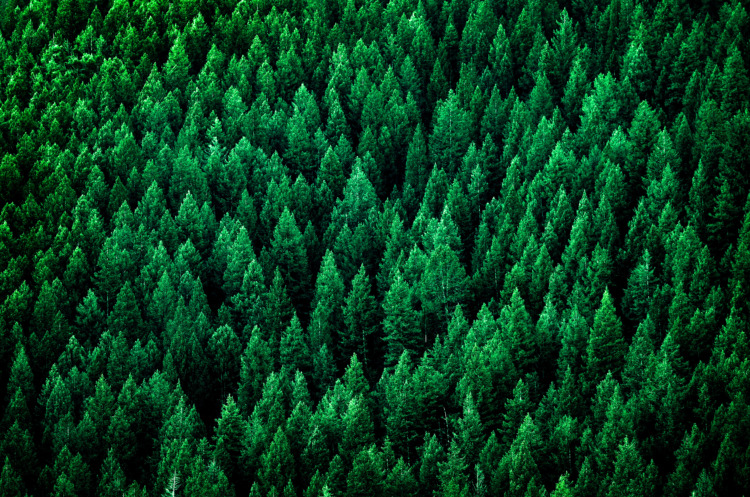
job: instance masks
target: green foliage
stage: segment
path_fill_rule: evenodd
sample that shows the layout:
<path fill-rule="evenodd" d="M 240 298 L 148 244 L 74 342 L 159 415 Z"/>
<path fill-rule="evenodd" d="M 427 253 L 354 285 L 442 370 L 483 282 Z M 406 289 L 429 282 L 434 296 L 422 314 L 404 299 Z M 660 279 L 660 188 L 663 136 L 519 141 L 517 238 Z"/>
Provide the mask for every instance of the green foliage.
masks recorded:
<path fill-rule="evenodd" d="M 404 351 L 420 351 L 422 338 L 418 324 L 418 316 L 411 303 L 412 290 L 399 272 L 395 276 L 390 288 L 386 294 L 383 303 L 384 320 L 383 325 L 384 336 L 387 346 L 385 361 L 385 366 L 394 366 Z"/>
<path fill-rule="evenodd" d="M 292 370 L 298 370 L 304 372 L 309 372 L 311 368 L 311 357 L 309 348 L 307 343 L 299 320 L 295 313 L 290 323 L 285 332 L 281 337 L 280 352 L 281 366 L 288 367 Z"/>
<path fill-rule="evenodd" d="M 470 135 L 468 127 L 469 125 L 467 113 L 460 106 L 458 98 L 455 93 L 450 92 L 446 99 L 435 109 L 435 124 L 430 140 L 430 148 L 432 161 L 439 167 L 453 174 L 459 166 L 460 160 L 468 147 Z"/>
<path fill-rule="evenodd" d="M 294 303 L 300 305 L 307 294 L 309 278 L 307 254 L 303 242 L 302 234 L 297 226 L 294 215 L 286 208 L 285 208 L 274 231 L 271 246 L 271 256 L 274 263 L 279 270 Z"/>
<path fill-rule="evenodd" d="M 211 2 L 5 1 L 0 7 L 0 349 L 2 390 L 0 495 L 332 495 L 747 495 L 750 491 L 747 324 L 750 319 L 750 184 L 746 170 L 749 145 L 748 10 L 744 2 L 610 1 L 602 3 L 499 0 Z"/>
<path fill-rule="evenodd" d="M 341 336 L 340 348 L 342 356 L 346 357 L 355 354 L 363 361 L 367 370 L 368 358 L 373 352 L 373 335 L 377 330 L 378 311 L 376 301 L 372 294 L 369 278 L 362 265 L 359 270 L 352 282 L 351 290 L 345 300 L 343 311 L 343 320 L 346 327 Z"/>
<path fill-rule="evenodd" d="M 609 372 L 616 374 L 621 370 L 625 352 L 621 321 L 616 314 L 613 299 L 607 289 L 602 298 L 600 307 L 596 311 L 586 351 L 587 357 L 587 366 L 586 375 L 589 381 L 602 377 Z"/>
<path fill-rule="evenodd" d="M 212 360 L 213 371 L 222 396 L 231 388 L 233 389 L 239 377 L 239 359 L 241 352 L 241 343 L 234 331 L 229 325 L 222 325 L 209 337 L 207 348 Z"/>
<path fill-rule="evenodd" d="M 426 266 L 422 281 L 423 288 L 421 293 L 424 312 L 435 316 L 438 327 L 445 329 L 456 305 L 464 301 L 466 292 L 467 280 L 466 272 L 455 251 L 446 243 L 440 243 L 433 251 Z"/>
<path fill-rule="evenodd" d="M 329 249 L 324 256 L 316 283 L 315 295 L 313 301 L 313 311 L 309 331 L 312 346 L 317 349 L 324 343 L 331 347 L 338 342 L 337 336 L 342 328 L 342 311 L 344 284 L 337 268 L 333 253 Z"/>

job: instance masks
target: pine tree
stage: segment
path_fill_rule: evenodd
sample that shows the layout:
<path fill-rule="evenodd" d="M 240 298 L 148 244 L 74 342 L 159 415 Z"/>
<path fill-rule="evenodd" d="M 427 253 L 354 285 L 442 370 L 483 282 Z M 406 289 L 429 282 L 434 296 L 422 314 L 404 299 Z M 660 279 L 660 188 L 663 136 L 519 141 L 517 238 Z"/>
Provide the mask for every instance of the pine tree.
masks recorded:
<path fill-rule="evenodd" d="M 313 309 L 309 331 L 314 349 L 325 343 L 331 346 L 339 340 L 339 334 L 343 328 L 342 307 L 344 299 L 344 285 L 336 264 L 333 253 L 329 249 L 323 258 L 322 264 L 317 276 L 315 295 L 312 303 Z"/>
<path fill-rule="evenodd" d="M 300 58 L 294 44 L 290 44 L 279 56 L 276 67 L 275 78 L 280 97 L 287 102 L 291 102 L 294 94 L 299 87 L 302 80 L 302 66 Z M 281 36 L 289 36 L 287 28 Z"/>
<path fill-rule="evenodd" d="M 312 149 L 312 137 L 308 129 L 308 124 L 304 115 L 300 112 L 297 106 L 287 125 L 286 136 L 288 145 L 284 154 L 284 158 L 290 166 L 292 174 L 302 174 L 309 178 L 312 176 L 312 164 L 314 151 Z"/>
<path fill-rule="evenodd" d="M 241 285 L 237 293 L 230 297 L 236 313 L 236 321 L 238 328 L 242 327 L 242 334 L 245 338 L 248 331 L 252 330 L 254 326 L 262 324 L 263 314 L 263 298 L 267 291 L 265 285 L 261 266 L 254 257 L 249 264 L 245 267 Z"/>
<path fill-rule="evenodd" d="M 261 457 L 261 465 L 258 474 L 258 479 L 262 482 L 263 486 L 272 492 L 274 488 L 279 495 L 283 490 L 287 481 L 294 477 L 294 461 L 290 449 L 288 439 L 280 426 L 276 431 L 267 450 Z"/>
<path fill-rule="evenodd" d="M 368 358 L 373 351 L 373 335 L 378 329 L 377 323 L 378 313 L 376 301 L 371 292 L 370 280 L 366 273 L 363 264 L 352 282 L 351 290 L 345 300 L 343 308 L 343 321 L 345 325 L 345 330 L 340 336 L 341 340 L 339 348 L 343 357 L 350 357 L 353 353 L 362 360 L 366 371 L 368 371 Z"/>
<path fill-rule="evenodd" d="M 167 85 L 167 90 L 173 90 L 177 89 L 181 90 L 187 86 L 188 76 L 190 65 L 182 37 L 177 37 L 171 48 L 165 69 L 165 82 Z"/>
<path fill-rule="evenodd" d="M 132 290 L 130 282 L 126 282 L 118 293 L 114 306 L 107 320 L 109 330 L 114 334 L 123 333 L 129 339 L 135 339 L 140 337 L 143 324 L 141 314 L 139 310 L 135 295 Z"/>
<path fill-rule="evenodd" d="M 419 491 L 418 483 L 412 472 L 411 468 L 407 465 L 403 458 L 399 458 L 396 464 L 391 468 L 386 477 L 384 484 L 384 495 L 393 496 L 397 496 L 413 497 L 417 495 Z"/>
<path fill-rule="evenodd" d="M 622 325 L 619 318 L 616 314 L 613 299 L 607 289 L 602 298 L 600 307 L 597 309 L 587 348 L 587 364 L 586 375 L 589 382 L 598 382 L 598 378 L 603 378 L 609 370 L 617 375 L 621 369 L 625 354 L 625 346 L 622 333 Z"/>
<path fill-rule="evenodd" d="M 264 382 L 273 369 L 273 359 L 269 345 L 264 339 L 258 326 L 254 326 L 249 333 L 248 341 L 241 358 L 241 362 L 237 401 L 240 411 L 246 416 L 251 413 L 254 405 L 259 400 Z"/>
<path fill-rule="evenodd" d="M 263 310 L 263 324 L 261 329 L 268 344 L 271 348 L 272 357 L 274 361 L 278 361 L 278 349 L 280 342 L 280 338 L 285 327 L 284 324 L 290 321 L 293 313 L 294 309 L 290 300 L 278 266 L 275 270 L 273 279 L 267 293 L 265 295 Z"/>
<path fill-rule="evenodd" d="M 573 22 L 568 13 L 567 10 L 563 9 L 557 22 L 557 26 L 551 42 L 551 50 L 549 66 L 547 71 L 553 91 L 556 96 L 561 97 L 565 83 L 568 79 L 573 62 L 577 55 L 578 49 L 578 42 L 577 35 Z"/>
<path fill-rule="evenodd" d="M 574 487 L 569 481 L 568 473 L 564 473 L 566 474 L 561 475 L 556 485 L 554 490 L 551 495 L 551 497 L 571 497 L 574 493 Z"/>
<path fill-rule="evenodd" d="M 437 326 L 441 329 L 445 329 L 456 305 L 463 301 L 466 294 L 467 278 L 466 273 L 455 251 L 446 243 L 441 243 L 435 247 L 431 254 L 423 277 L 421 294 L 425 313 L 435 315 Z"/>
<path fill-rule="evenodd" d="M 38 476 L 39 465 L 37 453 L 33 440 L 32 435 L 28 429 L 22 429 L 18 422 L 14 422 L 5 435 L 2 445 L 3 453 L 18 466 L 18 471 L 21 477 L 26 481 L 34 481 Z M 3 485 L 7 480 L 1 479 Z"/>
<path fill-rule="evenodd" d="M 381 458 L 374 445 L 367 448 L 363 448 L 357 455 L 354 460 L 352 469 L 347 476 L 346 489 L 345 495 L 353 497 L 364 496 L 380 496 L 382 490 L 384 475 Z"/>
<path fill-rule="evenodd" d="M 578 125 L 578 118 L 581 114 L 583 99 L 590 88 L 590 84 L 586 74 L 587 69 L 585 60 L 579 55 L 573 59 L 571 69 L 563 92 L 562 103 L 565 118 L 571 129 L 577 129 Z"/>
<path fill-rule="evenodd" d="M 12 466 L 9 457 L 6 455 L 2 471 L 0 474 L 0 489 L 3 495 L 6 495 L 10 497 L 21 497 L 26 494 L 25 490 L 25 486 L 20 476 L 16 472 Z"/>
<path fill-rule="evenodd" d="M 122 495 L 125 491 L 125 476 L 113 449 L 110 449 L 102 466 L 102 475 L 99 481 L 98 491 L 99 495 L 110 497 L 114 497 L 118 495 Z"/>
<path fill-rule="evenodd" d="M 385 385 L 384 390 L 386 402 L 384 406 L 384 416 L 388 437 L 409 456 L 416 434 L 415 421 L 412 416 L 413 410 L 413 399 L 410 395 L 411 391 L 411 369 L 412 365 L 408 352 L 403 351 L 391 375 L 386 369 L 380 381 Z"/>
<path fill-rule="evenodd" d="M 327 344 L 324 343 L 321 347 L 313 352 L 313 382 L 321 392 L 325 392 L 327 388 L 331 386 L 336 378 L 337 370 L 335 359 Z"/>
<path fill-rule="evenodd" d="M 468 489 L 466 472 L 468 465 L 464 457 L 456 440 L 451 441 L 447 456 L 447 460 L 443 463 L 438 465 L 440 470 L 440 490 L 435 494 L 445 497 L 453 497 L 464 496 L 468 494 Z"/>
<path fill-rule="evenodd" d="M 292 371 L 296 370 L 304 372 L 310 371 L 312 366 L 310 351 L 300 323 L 295 312 L 289 325 L 281 338 L 280 351 L 280 358 L 282 367 L 289 367 Z"/>
<path fill-rule="evenodd" d="M 16 353 L 11 367 L 7 385 L 7 397 L 8 399 L 14 395 L 20 390 L 27 405 L 31 405 L 32 400 L 35 392 L 33 378 L 33 373 L 31 369 L 28 357 L 22 344 L 17 344 Z"/>
<path fill-rule="evenodd" d="M 242 419 L 238 408 L 232 396 L 230 394 L 222 406 L 221 414 L 217 421 L 215 436 L 216 441 L 213 455 L 220 468 L 229 479 L 240 476 L 239 456 L 242 450 L 242 441 L 244 430 L 244 423 Z"/>
<path fill-rule="evenodd" d="M 535 459 L 535 454 L 538 450 L 540 442 L 538 429 L 528 413 L 519 428 L 517 434 L 509 451 L 502 459 L 493 477 L 492 486 L 499 490 L 503 489 L 510 495 L 539 494 L 541 483 L 541 475 Z"/>
<path fill-rule="evenodd" d="M 540 356 L 540 337 L 537 337 L 530 317 L 526 309 L 525 304 L 517 288 L 512 293 L 509 304 L 502 309 L 500 316 L 500 322 L 504 336 L 510 345 L 510 350 L 517 368 L 521 371 L 530 372 L 533 366 Z"/>
<path fill-rule="evenodd" d="M 483 440 L 482 430 L 483 428 L 481 420 L 470 391 L 469 391 L 463 403 L 463 416 L 458 422 L 460 449 L 466 460 L 468 467 L 472 467 L 477 463 Z"/>
<path fill-rule="evenodd" d="M 374 427 L 368 407 L 361 393 L 359 396 L 355 396 L 349 403 L 343 417 L 343 432 L 341 440 L 339 444 L 339 452 L 344 460 L 348 462 L 353 461 L 360 452 L 370 446 L 374 441 Z"/>
<path fill-rule="evenodd" d="M 280 272 L 293 301 L 297 305 L 301 305 L 308 291 L 308 282 L 309 278 L 307 254 L 303 242 L 302 234 L 296 224 L 295 217 L 287 208 L 285 208 L 274 231 L 271 246 L 271 257 Z"/>
<path fill-rule="evenodd" d="M 722 75 L 721 88 L 723 96 L 722 105 L 722 110 L 729 114 L 733 114 L 739 110 L 747 107 L 748 101 L 748 88 L 750 88 L 750 80 L 748 76 L 747 70 L 744 66 L 740 49 L 736 44 L 733 44 L 728 51 L 728 56 L 725 62 Z"/>
<path fill-rule="evenodd" d="M 421 462 L 419 472 L 419 481 L 425 492 L 432 493 L 438 490 L 440 483 L 439 477 L 440 473 L 439 466 L 443 464 L 446 457 L 445 452 L 438 440 L 435 434 L 426 435 L 426 439 L 421 454 Z"/>
<path fill-rule="evenodd" d="M 634 322 L 639 323 L 645 318 L 652 300 L 656 284 L 654 273 L 649 252 L 645 250 L 638 265 L 634 269 L 628 280 L 628 284 L 623 301 L 626 316 Z"/>
<path fill-rule="evenodd" d="M 646 176 L 648 155 L 649 156 L 656 142 L 660 125 L 655 112 L 647 101 L 643 100 L 638 106 L 629 130 L 629 137 L 632 144 L 632 156 L 629 165 L 629 170 L 625 171 L 628 178 L 629 192 L 633 195 L 642 192 L 642 188 L 638 183 Z"/>
<path fill-rule="evenodd" d="M 612 482 L 607 495 L 612 497 L 624 495 L 654 495 L 655 473 L 655 469 L 653 463 L 644 469 L 644 463 L 633 442 L 630 442 L 626 439 L 619 447 L 615 463 L 614 473 L 612 477 Z"/>
<path fill-rule="evenodd" d="M 335 197 L 340 197 L 343 191 L 345 180 L 344 174 L 341 162 L 338 156 L 335 152 L 333 148 L 329 146 L 321 162 L 317 175 L 317 182 L 319 185 L 325 182 Z"/>
<path fill-rule="evenodd" d="M 505 414 L 503 415 L 502 430 L 502 441 L 505 447 L 510 447 L 518 432 L 519 428 L 523 422 L 524 418 L 530 413 L 533 404 L 529 394 L 528 386 L 521 378 L 517 383 L 510 398 L 505 403 Z"/>
<path fill-rule="evenodd" d="M 222 396 L 236 385 L 239 375 L 241 347 L 240 341 L 234 331 L 230 326 L 225 324 L 219 327 L 210 337 L 208 341 L 208 349 L 209 353 L 212 358 L 213 370 Z"/>
<path fill-rule="evenodd" d="M 430 140 L 430 151 L 434 164 L 452 174 L 456 171 L 460 164 L 460 160 L 468 147 L 470 136 L 468 132 L 468 117 L 465 111 L 460 107 L 457 95 L 451 91 L 443 102 L 437 106 L 435 113 L 435 124 Z"/>
<path fill-rule="evenodd" d="M 418 315 L 411 304 L 412 290 L 399 271 L 397 272 L 389 290 L 386 294 L 382 305 L 384 314 L 383 330 L 387 348 L 385 356 L 385 366 L 390 367 L 396 364 L 403 351 L 407 351 L 415 354 L 421 351 L 423 342 L 418 324 Z"/>
<path fill-rule="evenodd" d="M 240 291 L 246 274 L 249 267 L 255 259 L 253 248 L 247 231 L 243 225 L 239 230 L 233 245 L 228 251 L 226 267 L 223 277 L 223 288 L 228 298 L 231 298 Z"/>

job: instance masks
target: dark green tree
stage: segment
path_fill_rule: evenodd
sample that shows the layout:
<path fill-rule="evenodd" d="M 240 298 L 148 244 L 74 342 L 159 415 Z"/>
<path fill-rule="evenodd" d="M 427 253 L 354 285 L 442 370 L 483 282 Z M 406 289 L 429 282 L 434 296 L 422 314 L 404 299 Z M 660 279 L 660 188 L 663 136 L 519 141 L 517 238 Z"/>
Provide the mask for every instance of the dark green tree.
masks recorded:
<path fill-rule="evenodd" d="M 280 359 L 282 367 L 288 367 L 292 370 L 298 370 L 306 373 L 310 371 L 312 366 L 312 362 L 309 347 L 301 325 L 295 312 L 289 325 L 284 333 L 281 337 L 280 350 Z"/>
<path fill-rule="evenodd" d="M 239 459 L 242 448 L 242 440 L 244 432 L 244 423 L 239 410 L 232 396 L 230 394 L 222 406 L 221 415 L 217 419 L 217 424 L 215 434 L 215 447 L 213 452 L 213 456 L 224 474 L 230 479 L 240 476 L 240 468 Z"/>
<path fill-rule="evenodd" d="M 209 338 L 207 348 L 212 361 L 214 375 L 220 389 L 220 393 L 222 397 L 236 385 L 239 378 L 241 347 L 241 343 L 234 331 L 230 326 L 225 324 L 219 327 Z"/>
<path fill-rule="evenodd" d="M 3 494 L 12 497 L 21 497 L 28 494 L 25 491 L 25 486 L 21 478 L 12 467 L 11 462 L 8 456 L 6 456 L 0 477 L 0 490 L 2 490 Z"/>
<path fill-rule="evenodd" d="M 631 274 L 628 280 L 628 285 L 623 298 L 623 307 L 625 311 L 625 315 L 634 322 L 639 323 L 645 318 L 652 300 L 656 285 L 653 268 L 648 250 L 645 250 L 643 255 L 639 263 Z"/>
<path fill-rule="evenodd" d="M 309 272 L 307 255 L 303 241 L 302 235 L 295 221 L 295 216 L 285 207 L 284 210 L 274 231 L 271 243 L 271 258 L 280 272 L 293 302 L 297 305 L 302 305 L 308 293 Z"/>
<path fill-rule="evenodd" d="M 316 349 L 325 343 L 331 348 L 335 343 L 339 344 L 340 336 L 343 326 L 342 306 L 344 299 L 344 285 L 336 264 L 333 252 L 328 250 L 324 256 L 320 270 L 317 277 L 315 295 L 312 303 L 313 309 L 308 330 L 311 340 L 311 346 Z"/>
<path fill-rule="evenodd" d="M 424 312 L 435 316 L 437 325 L 441 329 L 445 329 L 456 305 L 463 301 L 466 294 L 467 278 L 465 270 L 456 253 L 449 244 L 443 242 L 436 246 L 430 255 L 422 280 L 422 290 L 421 294 Z"/>
<path fill-rule="evenodd" d="M 385 475 L 382 465 L 381 457 L 374 445 L 367 448 L 363 448 L 357 455 L 354 460 L 352 469 L 347 476 L 346 483 L 346 491 L 344 495 L 353 497 L 362 496 L 380 496 L 381 494 Z"/>
<path fill-rule="evenodd" d="M 245 415 L 249 415 L 261 394 L 263 384 L 273 369 L 274 365 L 270 347 L 263 337 L 259 327 L 255 325 L 249 333 L 248 342 L 242 355 L 238 391 L 238 405 L 241 412 Z"/>
<path fill-rule="evenodd" d="M 343 356 L 347 357 L 356 354 L 363 362 L 365 370 L 368 371 L 368 358 L 373 351 L 375 344 L 373 335 L 378 329 L 377 323 L 378 315 L 377 303 L 372 294 L 370 281 L 362 264 L 357 274 L 353 279 L 351 289 L 345 300 L 343 308 L 343 321 L 346 329 L 340 334 L 340 350 Z"/>
<path fill-rule="evenodd" d="M 470 138 L 468 116 L 465 110 L 461 108 L 456 94 L 451 91 L 445 100 L 438 105 L 435 112 L 435 123 L 429 144 L 432 161 L 439 167 L 452 174 L 456 171 L 460 164 L 460 160 L 468 147 Z"/>
<path fill-rule="evenodd" d="M 170 50 L 164 73 L 167 90 L 181 90 L 187 87 L 188 77 L 190 69 L 190 63 L 185 48 L 183 37 L 177 37 L 174 42 Z"/>
<path fill-rule="evenodd" d="M 610 371 L 616 374 L 620 373 L 625 355 L 625 345 L 622 332 L 622 325 L 619 317 L 617 316 L 613 300 L 608 290 L 605 290 L 600 306 L 596 312 L 586 351 L 587 359 L 586 364 L 586 376 L 589 382 L 596 383 Z"/>
<path fill-rule="evenodd" d="M 439 466 L 444 463 L 446 457 L 445 452 L 436 435 L 426 435 L 425 443 L 422 449 L 419 473 L 419 482 L 427 492 L 434 492 L 438 490 L 440 484 L 439 475 L 440 473 Z"/>
<path fill-rule="evenodd" d="M 389 367 L 395 365 L 403 352 L 407 351 L 414 354 L 419 353 L 423 347 L 423 338 L 419 327 L 417 311 L 412 307 L 412 290 L 400 272 L 396 272 L 390 288 L 386 294 L 382 305 L 384 314 L 383 329 L 387 350 L 385 354 L 385 365 Z"/>
<path fill-rule="evenodd" d="M 131 287 L 130 282 L 126 282 L 118 293 L 114 306 L 107 320 L 109 330 L 114 334 L 122 333 L 129 339 L 133 339 L 140 338 L 143 326 L 142 318 L 135 295 Z"/>

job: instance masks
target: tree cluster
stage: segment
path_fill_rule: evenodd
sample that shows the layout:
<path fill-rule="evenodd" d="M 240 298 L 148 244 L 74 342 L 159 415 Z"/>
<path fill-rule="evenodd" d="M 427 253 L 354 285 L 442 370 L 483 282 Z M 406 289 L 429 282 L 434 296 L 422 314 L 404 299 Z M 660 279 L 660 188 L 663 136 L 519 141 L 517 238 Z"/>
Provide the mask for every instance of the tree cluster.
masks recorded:
<path fill-rule="evenodd" d="M 335 497 L 374 496 L 750 496 L 750 180 L 746 167 L 750 151 L 750 18 L 745 3 L 689 0 L 278 0 L 148 0 L 7 0 L 0 2 L 0 397 L 0 495 Z"/>

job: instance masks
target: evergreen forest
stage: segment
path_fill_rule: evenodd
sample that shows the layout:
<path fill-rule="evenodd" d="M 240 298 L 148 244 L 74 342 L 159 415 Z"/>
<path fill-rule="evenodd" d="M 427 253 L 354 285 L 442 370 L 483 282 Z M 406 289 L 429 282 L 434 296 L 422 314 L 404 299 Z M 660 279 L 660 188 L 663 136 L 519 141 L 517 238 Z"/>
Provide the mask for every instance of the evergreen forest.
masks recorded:
<path fill-rule="evenodd" d="M 709 497 L 750 495 L 750 4 L 741 0 L 186 0 L 0 0 L 0 496 L 440 497 Z"/>

